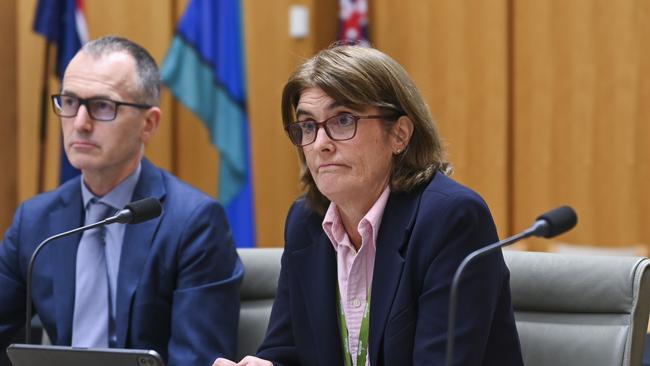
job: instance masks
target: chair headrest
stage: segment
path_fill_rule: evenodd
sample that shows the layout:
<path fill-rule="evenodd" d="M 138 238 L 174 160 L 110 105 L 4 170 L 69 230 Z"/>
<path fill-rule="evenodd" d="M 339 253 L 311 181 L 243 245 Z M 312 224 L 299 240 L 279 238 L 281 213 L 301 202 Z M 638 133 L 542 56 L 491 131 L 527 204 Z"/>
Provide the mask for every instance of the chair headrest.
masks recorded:
<path fill-rule="evenodd" d="M 242 301 L 250 300 L 273 299 L 275 296 L 281 266 L 280 262 L 283 250 L 282 248 L 239 248 L 237 251 L 243 263 L 245 270 L 244 278 L 242 283 L 240 297 Z"/>
<path fill-rule="evenodd" d="M 641 276 L 650 262 L 647 258 L 640 257 L 577 255 L 528 252 L 504 251 L 504 256 L 511 273 L 511 289 L 513 296 L 513 305 L 516 310 L 541 311 L 585 312 L 585 310 L 601 313 L 630 313 L 635 304 L 634 292 L 638 287 Z"/>

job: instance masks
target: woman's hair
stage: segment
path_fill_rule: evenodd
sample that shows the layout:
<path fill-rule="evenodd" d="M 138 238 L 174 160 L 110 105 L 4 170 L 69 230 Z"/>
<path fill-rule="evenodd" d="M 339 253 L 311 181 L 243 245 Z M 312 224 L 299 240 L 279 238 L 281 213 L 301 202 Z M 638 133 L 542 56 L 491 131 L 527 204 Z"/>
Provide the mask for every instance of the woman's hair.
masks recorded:
<path fill-rule="evenodd" d="M 413 123 L 414 128 L 412 136 L 407 146 L 401 153 L 394 155 L 390 176 L 390 186 L 392 191 L 409 191 L 430 181 L 436 171 L 441 171 L 446 174 L 451 174 L 451 164 L 447 161 L 444 148 L 428 107 L 407 72 L 392 58 L 376 49 L 352 45 L 335 45 L 320 52 L 299 66 L 284 87 L 282 97 L 282 119 L 285 128 L 296 119 L 296 109 L 303 91 L 311 87 L 319 88 L 339 104 L 357 110 L 370 106 L 377 107 L 384 113 L 396 116 L 392 123 L 400 116 L 408 116 Z M 301 164 L 301 173 L 300 180 L 306 192 L 306 198 L 309 206 L 321 215 L 325 213 L 330 201 L 319 191 L 307 166 L 302 148 L 298 147 L 298 152 Z"/>

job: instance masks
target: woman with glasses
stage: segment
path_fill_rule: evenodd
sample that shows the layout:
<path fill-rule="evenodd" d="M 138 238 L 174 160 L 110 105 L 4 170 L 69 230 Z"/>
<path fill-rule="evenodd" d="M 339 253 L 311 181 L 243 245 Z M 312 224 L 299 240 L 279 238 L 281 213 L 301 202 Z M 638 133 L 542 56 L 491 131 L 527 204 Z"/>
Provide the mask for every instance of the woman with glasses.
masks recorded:
<path fill-rule="evenodd" d="M 266 337 L 257 355 L 244 358 L 238 365 L 443 365 L 445 361 L 450 283 L 459 263 L 472 251 L 498 240 L 495 226 L 486 203 L 474 192 L 449 178 L 451 167 L 445 156 L 442 143 L 425 102 L 405 70 L 391 58 L 378 50 L 356 46 L 338 46 L 322 51 L 301 65 L 285 85 L 282 100 L 283 124 L 292 143 L 296 145 L 302 168 L 301 181 L 307 192 L 290 208 L 285 227 L 285 246 L 277 294 Z M 499 251 L 473 263 L 465 273 L 459 290 L 454 359 L 454 365 L 523 365 L 510 297 L 509 274 Z M 229 360 L 218 359 L 214 365 L 234 365 Z"/>

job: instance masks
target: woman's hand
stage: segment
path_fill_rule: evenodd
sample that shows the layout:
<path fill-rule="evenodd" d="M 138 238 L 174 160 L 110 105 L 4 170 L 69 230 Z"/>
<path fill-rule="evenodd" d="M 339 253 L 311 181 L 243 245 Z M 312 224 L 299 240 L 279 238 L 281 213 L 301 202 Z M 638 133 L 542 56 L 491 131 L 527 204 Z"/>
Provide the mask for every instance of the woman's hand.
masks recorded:
<path fill-rule="evenodd" d="M 245 356 L 239 363 L 235 363 L 232 361 L 222 358 L 216 359 L 212 366 L 274 366 L 270 361 L 265 360 L 252 356 Z"/>

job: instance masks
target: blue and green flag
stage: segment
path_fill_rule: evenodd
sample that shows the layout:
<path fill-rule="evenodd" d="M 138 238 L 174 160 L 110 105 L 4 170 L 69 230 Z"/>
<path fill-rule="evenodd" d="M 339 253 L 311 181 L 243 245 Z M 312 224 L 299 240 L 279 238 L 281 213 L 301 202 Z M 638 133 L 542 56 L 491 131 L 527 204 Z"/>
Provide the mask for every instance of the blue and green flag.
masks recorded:
<path fill-rule="evenodd" d="M 244 44 L 241 0 L 191 0 L 177 28 L 171 47 L 164 60 L 161 72 L 162 79 L 177 99 L 197 115 L 209 129 L 211 140 L 220 153 L 219 190 L 219 199 L 225 207 L 237 245 L 241 247 L 255 246 L 255 232 L 250 155 L 249 127 L 247 111 Z"/>

